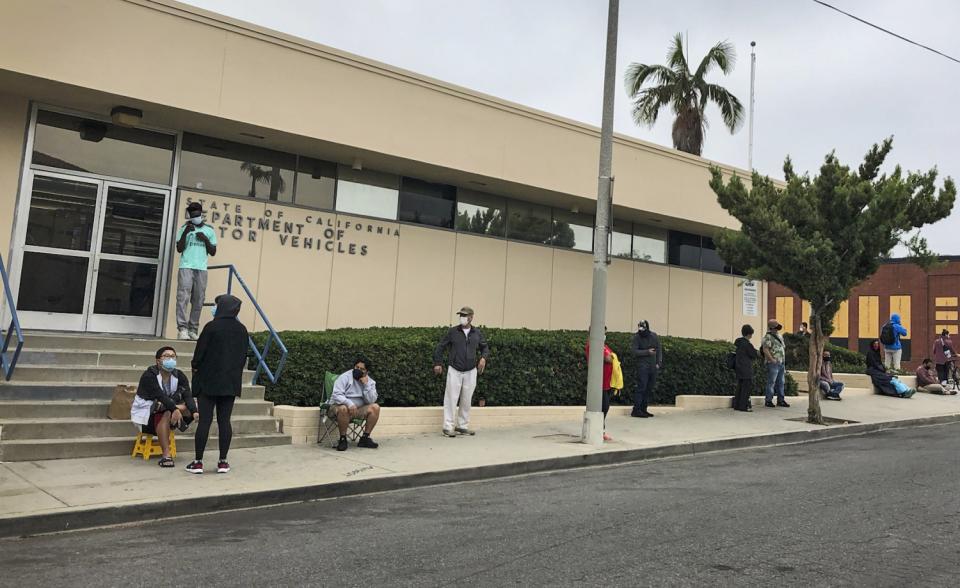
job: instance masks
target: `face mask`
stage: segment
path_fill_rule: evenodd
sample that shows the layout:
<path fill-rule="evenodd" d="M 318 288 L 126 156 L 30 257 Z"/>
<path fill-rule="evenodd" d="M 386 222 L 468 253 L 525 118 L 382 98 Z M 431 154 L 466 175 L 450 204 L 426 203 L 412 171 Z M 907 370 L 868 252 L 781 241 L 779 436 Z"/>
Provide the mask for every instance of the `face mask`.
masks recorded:
<path fill-rule="evenodd" d="M 212 304 L 211 311 L 213 316 L 216 316 L 217 312 L 217 306 L 215 303 L 213 306 Z"/>
<path fill-rule="evenodd" d="M 460 316 L 459 321 L 461 326 L 468 326 L 469 324 L 469 317 L 465 316 Z"/>
<path fill-rule="evenodd" d="M 824 357 L 823 360 L 823 362 L 830 362 L 830 357 Z"/>
<path fill-rule="evenodd" d="M 176 358 L 167 358 L 167 359 L 163 359 L 161 365 L 163 369 L 169 372 L 176 368 Z"/>
<path fill-rule="evenodd" d="M 353 377 L 355 380 L 359 380 L 365 375 L 363 370 L 362 370 L 358 368 L 354 368 L 352 373 Z"/>
<path fill-rule="evenodd" d="M 203 219 L 201 215 L 196 217 L 192 217 L 188 220 L 195 225 L 199 225 L 203 223 Z"/>

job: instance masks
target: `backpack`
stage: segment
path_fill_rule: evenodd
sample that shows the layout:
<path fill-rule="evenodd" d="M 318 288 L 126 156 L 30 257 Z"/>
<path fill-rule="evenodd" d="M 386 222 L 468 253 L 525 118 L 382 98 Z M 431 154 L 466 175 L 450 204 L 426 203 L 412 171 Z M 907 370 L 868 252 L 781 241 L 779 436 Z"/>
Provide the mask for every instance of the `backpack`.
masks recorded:
<path fill-rule="evenodd" d="M 728 369 L 732 370 L 736 370 L 736 352 L 729 352 L 725 359 L 725 364 Z"/>
<path fill-rule="evenodd" d="M 884 324 L 881 330 L 879 339 L 882 344 L 886 346 L 894 344 L 896 340 L 893 325 L 889 323 Z"/>

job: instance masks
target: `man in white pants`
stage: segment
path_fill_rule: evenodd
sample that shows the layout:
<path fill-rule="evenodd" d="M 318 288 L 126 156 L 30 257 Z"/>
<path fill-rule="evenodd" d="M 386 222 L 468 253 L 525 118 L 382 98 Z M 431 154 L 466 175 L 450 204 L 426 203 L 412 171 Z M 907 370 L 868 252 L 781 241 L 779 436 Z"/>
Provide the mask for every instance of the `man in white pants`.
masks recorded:
<path fill-rule="evenodd" d="M 463 307 L 458 311 L 459 325 L 450 328 L 441 340 L 434 353 L 434 371 L 438 376 L 443 372 L 442 362 L 444 350 L 448 350 L 448 366 L 444 402 L 444 420 L 442 432 L 444 436 L 471 435 L 476 434 L 469 427 L 470 406 L 478 375 L 484 371 L 489 352 L 489 348 L 481 331 L 472 325 L 474 310 L 469 307 Z M 479 362 L 477 358 L 478 352 L 480 356 Z"/>

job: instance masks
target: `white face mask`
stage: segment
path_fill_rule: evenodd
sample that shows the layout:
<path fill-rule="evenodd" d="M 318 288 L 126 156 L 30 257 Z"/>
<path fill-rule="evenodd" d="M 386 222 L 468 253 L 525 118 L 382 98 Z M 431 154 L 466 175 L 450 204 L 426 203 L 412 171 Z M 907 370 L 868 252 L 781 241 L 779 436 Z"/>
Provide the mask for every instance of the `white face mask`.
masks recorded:
<path fill-rule="evenodd" d="M 192 217 L 188 220 L 195 225 L 199 225 L 203 223 L 203 218 L 202 216 L 198 216 L 196 217 Z"/>
<path fill-rule="evenodd" d="M 459 317 L 460 325 L 463 326 L 468 326 L 470 321 L 469 317 L 465 316 L 461 316 Z"/>

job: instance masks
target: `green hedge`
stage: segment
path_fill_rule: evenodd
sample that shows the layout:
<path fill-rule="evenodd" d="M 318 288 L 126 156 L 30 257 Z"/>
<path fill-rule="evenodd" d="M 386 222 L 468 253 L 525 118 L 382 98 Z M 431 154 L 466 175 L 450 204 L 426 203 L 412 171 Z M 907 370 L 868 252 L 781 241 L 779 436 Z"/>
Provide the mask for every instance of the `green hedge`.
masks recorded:
<path fill-rule="evenodd" d="M 352 367 L 357 356 L 369 358 L 371 374 L 377 382 L 382 404 L 386 406 L 434 406 L 442 404 L 444 379 L 432 373 L 433 351 L 446 328 L 372 328 L 328 330 L 320 332 L 288 331 L 279 334 L 290 352 L 280 382 L 267 386 L 266 399 L 279 404 L 314 406 L 319 403 L 324 371 L 341 373 Z M 483 398 L 488 406 L 527 405 L 576 405 L 584 403 L 587 367 L 584 351 L 587 334 L 582 331 L 543 331 L 483 328 L 491 349 L 489 362 L 474 395 L 476 399 Z M 665 367 L 660 373 L 654 394 L 654 403 L 672 405 L 677 394 L 732 395 L 735 385 L 733 372 L 725 367 L 725 356 L 734 349 L 731 343 L 669 337 L 662 337 Z M 630 402 L 634 383 L 635 358 L 630 353 L 631 333 L 609 333 L 606 341 L 622 360 L 625 383 L 622 402 Z M 761 395 L 765 379 L 763 366 L 757 362 L 755 384 L 757 393 Z M 787 394 L 796 395 L 796 383 L 788 377 Z M 254 336 L 262 344 L 266 334 L 259 333 Z M 271 352 L 270 365 L 276 366 L 276 356 Z"/>
<path fill-rule="evenodd" d="M 828 342 L 825 349 L 831 351 L 831 361 L 834 373 L 864 373 L 866 368 L 865 356 L 858 352 L 834 345 Z M 786 334 L 784 338 L 786 345 L 786 361 L 787 369 L 793 370 L 806 371 L 809 365 L 809 345 L 810 337 L 793 334 Z"/>

